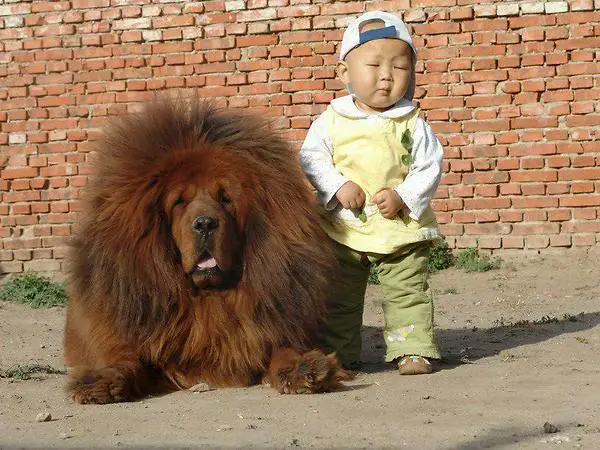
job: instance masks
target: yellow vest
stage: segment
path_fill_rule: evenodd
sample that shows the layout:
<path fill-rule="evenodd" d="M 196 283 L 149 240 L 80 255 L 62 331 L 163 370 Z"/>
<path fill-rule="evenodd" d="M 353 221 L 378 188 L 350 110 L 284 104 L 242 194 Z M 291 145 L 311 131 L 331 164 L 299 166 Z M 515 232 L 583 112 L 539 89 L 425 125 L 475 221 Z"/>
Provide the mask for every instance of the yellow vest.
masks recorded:
<path fill-rule="evenodd" d="M 337 113 L 329 106 L 323 114 L 328 134 L 332 140 L 334 166 L 346 177 L 361 187 L 366 195 L 366 202 L 363 209 L 364 215 L 357 217 L 353 211 L 344 209 L 339 206 L 333 211 L 321 210 L 321 221 L 323 229 L 332 239 L 357 251 L 385 254 L 390 254 L 409 244 L 436 238 L 440 236 L 433 211 L 429 206 L 418 221 L 410 218 L 406 211 L 401 211 L 395 219 L 386 219 L 379 212 L 377 206 L 371 202 L 371 198 L 380 190 L 386 188 L 393 188 L 403 182 L 409 171 L 411 160 L 410 153 L 413 133 L 419 113 L 418 109 L 405 116 L 393 119 L 387 118 L 375 121 L 369 121 L 347 117 Z"/>

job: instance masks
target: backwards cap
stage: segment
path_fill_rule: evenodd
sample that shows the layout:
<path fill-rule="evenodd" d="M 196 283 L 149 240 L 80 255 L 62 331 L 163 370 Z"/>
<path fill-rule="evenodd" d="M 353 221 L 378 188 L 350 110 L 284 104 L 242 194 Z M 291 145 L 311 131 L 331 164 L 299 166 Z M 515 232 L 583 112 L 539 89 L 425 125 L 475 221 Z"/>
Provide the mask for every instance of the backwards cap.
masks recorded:
<path fill-rule="evenodd" d="M 372 11 L 363 14 L 351 22 L 348 26 L 343 35 L 340 52 L 340 60 L 344 60 L 348 53 L 355 48 L 367 42 L 377 39 L 389 38 L 402 40 L 409 45 L 413 52 L 411 77 L 407 91 L 404 97 L 411 102 L 414 94 L 415 81 L 416 50 L 413 43 L 406 24 L 395 15 L 381 11 Z M 365 22 L 369 22 L 376 20 L 384 22 L 384 27 L 362 32 L 360 32 L 361 27 Z"/>

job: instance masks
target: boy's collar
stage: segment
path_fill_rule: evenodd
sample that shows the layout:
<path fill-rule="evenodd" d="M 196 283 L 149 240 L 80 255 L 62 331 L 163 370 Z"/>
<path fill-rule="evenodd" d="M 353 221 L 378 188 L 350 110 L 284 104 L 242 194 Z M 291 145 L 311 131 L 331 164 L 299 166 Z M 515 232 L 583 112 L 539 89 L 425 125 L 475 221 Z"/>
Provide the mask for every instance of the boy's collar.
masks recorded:
<path fill-rule="evenodd" d="M 352 95 L 346 95 L 346 96 L 335 99 L 331 101 L 331 106 L 335 112 L 349 118 L 365 118 L 371 116 L 378 116 L 386 118 L 397 118 L 402 117 L 412 112 L 416 107 L 413 103 L 403 98 L 387 110 L 380 113 L 368 113 L 361 110 L 355 105 Z"/>

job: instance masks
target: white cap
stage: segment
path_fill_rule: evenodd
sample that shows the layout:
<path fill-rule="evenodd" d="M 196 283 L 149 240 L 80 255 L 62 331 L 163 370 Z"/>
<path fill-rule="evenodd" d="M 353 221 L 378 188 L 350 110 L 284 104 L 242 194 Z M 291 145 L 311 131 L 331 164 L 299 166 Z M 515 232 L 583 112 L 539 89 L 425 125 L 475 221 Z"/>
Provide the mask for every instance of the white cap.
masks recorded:
<path fill-rule="evenodd" d="M 413 64 L 411 78 L 407 91 L 404 97 L 411 102 L 414 94 L 415 81 L 416 50 L 406 24 L 395 15 L 381 11 L 371 11 L 361 15 L 349 24 L 343 35 L 340 52 L 340 60 L 344 60 L 348 53 L 353 49 L 370 40 L 385 38 L 392 38 L 399 39 L 407 43 L 413 51 Z M 361 24 L 374 20 L 384 21 L 385 27 L 360 33 Z"/>

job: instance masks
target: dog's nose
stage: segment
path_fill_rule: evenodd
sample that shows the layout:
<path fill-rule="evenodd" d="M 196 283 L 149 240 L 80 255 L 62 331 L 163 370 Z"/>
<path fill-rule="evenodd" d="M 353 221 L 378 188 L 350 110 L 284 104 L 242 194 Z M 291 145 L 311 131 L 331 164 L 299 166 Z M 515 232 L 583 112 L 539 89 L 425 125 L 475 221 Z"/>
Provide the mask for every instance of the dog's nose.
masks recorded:
<path fill-rule="evenodd" d="M 208 216 L 199 216 L 194 219 L 192 223 L 192 228 L 197 232 L 203 234 L 208 234 L 214 231 L 218 226 L 218 220 L 212 217 Z"/>

